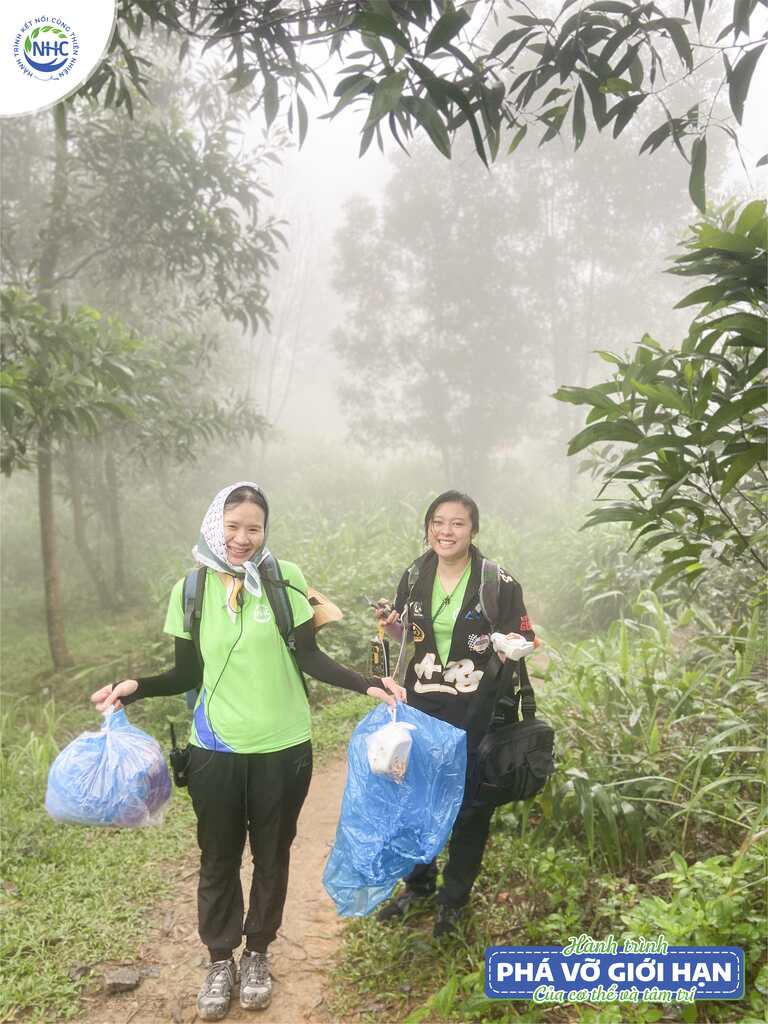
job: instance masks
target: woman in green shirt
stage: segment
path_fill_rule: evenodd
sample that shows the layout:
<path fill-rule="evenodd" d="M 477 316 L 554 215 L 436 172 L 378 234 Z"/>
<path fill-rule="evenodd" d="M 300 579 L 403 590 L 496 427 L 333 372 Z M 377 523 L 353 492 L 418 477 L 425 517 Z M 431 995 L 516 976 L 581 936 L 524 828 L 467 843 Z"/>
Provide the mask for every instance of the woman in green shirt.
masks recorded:
<path fill-rule="evenodd" d="M 456 930 L 480 866 L 494 807 L 473 805 L 472 772 L 477 746 L 490 725 L 499 683 L 499 662 L 505 661 L 502 653 L 492 662 L 491 632 L 535 640 L 525 607 L 520 584 L 506 571 L 494 564 L 494 582 L 497 599 L 493 623 L 483 599 L 483 556 L 472 541 L 479 530 L 479 508 L 472 498 L 457 491 L 446 491 L 429 505 L 424 518 L 424 539 L 429 549 L 402 575 L 393 609 L 387 602 L 379 602 L 377 614 L 392 635 L 401 638 L 400 618 L 405 609 L 415 651 L 406 668 L 405 683 L 409 705 L 467 731 L 468 783 L 464 800 L 451 834 L 441 890 L 437 894 L 437 913 L 434 929 L 436 938 Z M 417 866 L 405 880 L 405 889 L 379 912 L 380 921 L 400 917 L 417 902 L 436 893 L 437 868 L 435 862 Z"/>
<path fill-rule="evenodd" d="M 198 656 L 190 633 L 184 629 L 184 579 L 171 592 L 164 631 L 175 637 L 175 665 L 157 676 L 126 680 L 97 690 L 90 698 L 99 710 L 126 705 L 142 698 L 175 694 L 199 687 L 190 740 L 189 790 L 196 816 L 201 859 L 198 893 L 199 932 L 211 961 L 196 1004 L 202 1020 L 219 1020 L 227 1014 L 237 974 L 233 954 L 245 934 L 246 946 L 239 962 L 241 1006 L 262 1009 L 271 1001 L 271 982 L 266 953 L 280 926 L 287 888 L 290 847 L 295 836 L 297 819 L 308 790 L 312 769 L 310 712 L 301 672 L 329 683 L 393 703 L 395 696 L 404 699 L 405 691 L 391 680 L 366 677 L 333 661 L 317 647 L 305 579 L 296 565 L 281 560 L 278 564 L 284 583 L 267 576 L 270 586 L 285 585 L 293 620 L 293 651 L 281 635 L 259 571 L 267 556 L 268 503 L 260 486 L 246 481 L 222 488 L 207 511 L 193 555 L 205 573 Z M 247 914 L 244 909 L 239 869 L 247 837 L 254 864 Z"/>

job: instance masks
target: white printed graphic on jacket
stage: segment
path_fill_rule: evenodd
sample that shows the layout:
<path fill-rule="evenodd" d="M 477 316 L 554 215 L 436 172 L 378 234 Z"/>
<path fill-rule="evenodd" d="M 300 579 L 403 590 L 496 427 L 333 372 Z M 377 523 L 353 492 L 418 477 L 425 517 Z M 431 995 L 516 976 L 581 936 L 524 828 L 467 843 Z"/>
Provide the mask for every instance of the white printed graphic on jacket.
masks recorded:
<path fill-rule="evenodd" d="M 467 658 L 456 661 L 449 661 L 444 668 L 437 662 L 435 653 L 431 652 L 423 656 L 421 661 L 414 665 L 417 680 L 414 686 L 414 691 L 419 693 L 440 692 L 454 695 L 471 693 L 476 691 L 484 672 L 475 669 L 474 662 Z M 432 682 L 433 675 L 442 678 L 444 683 L 453 685 L 444 685 L 438 681 Z"/>

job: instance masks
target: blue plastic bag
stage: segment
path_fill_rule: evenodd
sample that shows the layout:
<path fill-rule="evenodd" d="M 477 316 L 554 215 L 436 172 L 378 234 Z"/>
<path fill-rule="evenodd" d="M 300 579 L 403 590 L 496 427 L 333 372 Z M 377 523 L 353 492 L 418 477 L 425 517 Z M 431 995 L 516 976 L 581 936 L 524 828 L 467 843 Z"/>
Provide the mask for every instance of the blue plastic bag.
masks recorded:
<path fill-rule="evenodd" d="M 161 823 L 165 807 L 171 795 L 171 783 L 163 752 L 155 739 L 129 723 L 124 709 L 114 712 L 110 709 L 105 715 L 100 731 L 84 732 L 61 751 L 50 768 L 45 803 L 46 810 L 55 820 L 94 826 L 139 827 Z"/>
<path fill-rule="evenodd" d="M 347 778 L 335 843 L 324 870 L 323 883 L 341 916 L 364 916 L 390 895 L 398 880 L 411 871 L 417 863 L 430 863 L 446 843 L 463 799 L 466 768 L 466 732 L 403 704 L 397 703 L 397 720 L 417 727 L 411 732 L 412 744 L 407 769 L 401 782 L 373 772 L 369 766 L 367 740 L 370 735 L 391 721 L 391 712 L 385 704 L 379 704 L 357 725 L 349 744 Z"/>

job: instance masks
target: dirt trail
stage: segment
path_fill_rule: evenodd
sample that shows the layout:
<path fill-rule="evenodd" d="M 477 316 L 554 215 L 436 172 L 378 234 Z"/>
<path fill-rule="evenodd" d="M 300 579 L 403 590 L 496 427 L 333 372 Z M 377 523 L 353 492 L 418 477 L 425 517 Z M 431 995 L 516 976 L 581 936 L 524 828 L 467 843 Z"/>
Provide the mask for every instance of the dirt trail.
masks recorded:
<path fill-rule="evenodd" d="M 301 1024 L 330 1021 L 324 1009 L 323 989 L 338 945 L 341 925 L 334 908 L 321 883 L 322 870 L 334 837 L 345 778 L 344 761 L 337 759 L 316 769 L 299 822 L 297 837 L 293 845 L 288 895 L 282 928 L 270 950 L 274 989 L 273 1003 L 265 1012 L 242 1011 L 236 994 L 226 1020 L 266 1024 Z M 196 1020 L 195 997 L 203 976 L 206 957 L 197 933 L 196 918 L 197 853 L 192 854 L 181 868 L 179 885 L 173 899 L 159 907 L 141 950 L 140 966 L 145 975 L 137 990 L 110 996 L 95 995 L 86 999 L 87 1014 L 82 1024 L 190 1024 Z M 250 883 L 250 861 L 246 859 L 241 877 L 246 894 Z"/>

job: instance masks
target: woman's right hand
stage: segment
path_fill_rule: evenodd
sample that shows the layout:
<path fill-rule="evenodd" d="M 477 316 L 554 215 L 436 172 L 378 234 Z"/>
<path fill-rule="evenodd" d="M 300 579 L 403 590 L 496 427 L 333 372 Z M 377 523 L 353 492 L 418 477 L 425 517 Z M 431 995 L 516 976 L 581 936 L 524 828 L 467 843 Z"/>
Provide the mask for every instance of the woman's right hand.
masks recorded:
<path fill-rule="evenodd" d="M 134 679 L 126 679 L 114 685 L 108 684 L 93 693 L 89 698 L 99 712 L 105 712 L 110 706 L 119 711 L 123 706 L 120 698 L 135 693 L 138 688 L 138 681 Z"/>
<path fill-rule="evenodd" d="M 399 616 L 396 610 L 387 599 L 383 598 L 378 600 L 373 607 L 375 618 L 385 626 L 394 624 L 399 620 Z"/>

